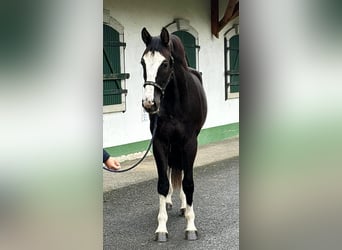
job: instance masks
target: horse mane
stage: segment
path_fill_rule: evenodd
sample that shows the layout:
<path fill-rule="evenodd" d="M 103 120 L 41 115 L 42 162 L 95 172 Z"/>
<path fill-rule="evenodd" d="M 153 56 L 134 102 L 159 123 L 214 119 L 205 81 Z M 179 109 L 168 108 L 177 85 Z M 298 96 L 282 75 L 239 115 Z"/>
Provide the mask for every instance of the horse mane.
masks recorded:
<path fill-rule="evenodd" d="M 186 60 L 185 51 L 184 47 L 179 37 L 176 36 L 171 34 L 170 39 L 170 44 L 171 54 L 175 61 L 175 62 L 179 64 L 186 70 L 188 69 L 188 65 Z"/>

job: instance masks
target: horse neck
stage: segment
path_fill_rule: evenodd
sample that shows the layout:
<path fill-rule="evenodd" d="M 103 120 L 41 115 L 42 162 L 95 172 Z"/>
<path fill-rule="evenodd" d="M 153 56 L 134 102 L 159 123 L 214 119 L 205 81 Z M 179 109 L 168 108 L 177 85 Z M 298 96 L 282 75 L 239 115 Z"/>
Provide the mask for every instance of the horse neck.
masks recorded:
<path fill-rule="evenodd" d="M 167 98 L 167 103 L 173 105 L 168 105 L 168 112 L 173 114 L 180 113 L 184 114 L 184 107 L 186 107 L 186 101 L 188 101 L 188 94 L 186 76 L 186 71 L 183 67 L 177 66 L 175 66 L 174 70 L 174 74 L 172 79 L 170 83 L 170 87 L 167 92 L 165 98 Z"/>
<path fill-rule="evenodd" d="M 178 88 L 179 94 L 181 99 L 187 98 L 188 90 L 187 84 L 186 75 L 188 72 L 182 65 L 176 65 L 174 71 L 175 84 L 177 85 L 177 90 Z"/>

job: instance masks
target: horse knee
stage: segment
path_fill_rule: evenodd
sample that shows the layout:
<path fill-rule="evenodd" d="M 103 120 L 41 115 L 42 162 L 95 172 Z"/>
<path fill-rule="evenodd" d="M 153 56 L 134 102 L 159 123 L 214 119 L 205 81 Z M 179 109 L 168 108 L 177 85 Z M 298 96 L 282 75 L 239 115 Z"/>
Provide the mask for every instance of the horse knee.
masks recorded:
<path fill-rule="evenodd" d="M 167 182 L 164 182 L 158 181 L 158 193 L 166 197 L 169 191 L 169 184 L 168 180 Z"/>

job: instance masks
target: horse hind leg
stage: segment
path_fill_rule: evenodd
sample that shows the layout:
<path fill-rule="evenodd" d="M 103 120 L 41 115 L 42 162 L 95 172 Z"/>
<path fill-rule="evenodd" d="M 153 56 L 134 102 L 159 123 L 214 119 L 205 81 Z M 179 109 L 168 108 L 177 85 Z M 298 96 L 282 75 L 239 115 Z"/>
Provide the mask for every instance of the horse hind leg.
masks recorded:
<path fill-rule="evenodd" d="M 181 185 L 180 191 L 179 193 L 179 197 L 181 202 L 180 211 L 180 216 L 183 216 L 184 218 L 186 207 L 186 196 L 183 190 L 183 186 Z M 183 180 L 183 176 L 182 174 L 182 178 Z"/>
<path fill-rule="evenodd" d="M 190 205 L 188 201 L 190 199 L 186 198 L 187 201 L 186 202 L 185 213 L 184 213 L 186 220 L 187 223 L 185 231 L 185 238 L 188 240 L 197 240 L 198 238 L 198 234 L 197 229 L 195 225 L 195 214 L 193 208 L 193 202 L 191 201 Z M 189 192 L 187 186 L 185 189 L 185 195 L 183 196 L 189 196 Z"/>
<path fill-rule="evenodd" d="M 194 191 L 193 170 L 193 166 L 197 150 L 197 140 L 191 140 L 185 147 L 186 157 L 184 157 L 183 167 L 184 169 L 184 175 L 182 183 L 184 194 L 185 192 L 186 200 L 185 218 L 187 223 L 185 233 L 185 238 L 188 240 L 198 240 L 198 234 L 197 229 L 195 225 L 195 215 L 193 207 L 193 195 Z"/>
<path fill-rule="evenodd" d="M 172 169 L 170 168 L 168 168 L 167 177 L 168 175 L 169 185 L 169 189 L 166 199 L 166 210 L 171 210 L 172 208 L 172 196 L 173 192 L 172 177 L 172 173 L 171 175 Z"/>
<path fill-rule="evenodd" d="M 172 187 L 173 185 L 174 189 L 179 189 L 180 191 L 181 206 L 180 210 L 181 216 L 183 216 L 185 211 L 186 203 L 186 198 L 182 188 L 182 184 L 183 172 L 182 170 L 176 168 L 172 168 L 171 178 L 172 182 Z"/>
<path fill-rule="evenodd" d="M 183 171 L 180 169 L 181 165 L 182 164 L 180 154 L 181 156 L 181 152 L 177 146 L 171 146 L 170 149 L 168 161 L 170 168 L 169 167 L 170 172 L 168 172 L 169 176 L 170 184 L 172 187 L 172 189 L 170 189 L 171 193 L 171 195 L 175 188 L 175 190 L 180 189 L 178 190 L 182 190 L 182 187 L 181 187 L 183 175 L 182 176 Z M 184 206 L 182 201 L 181 209 L 184 208 L 185 210 L 185 203 Z"/>

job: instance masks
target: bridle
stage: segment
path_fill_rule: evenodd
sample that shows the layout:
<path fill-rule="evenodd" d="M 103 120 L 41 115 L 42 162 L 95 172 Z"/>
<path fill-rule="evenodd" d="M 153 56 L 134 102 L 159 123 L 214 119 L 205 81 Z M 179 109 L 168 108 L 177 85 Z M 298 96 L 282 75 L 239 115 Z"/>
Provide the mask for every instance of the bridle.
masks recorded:
<path fill-rule="evenodd" d="M 161 86 L 157 83 L 153 81 L 145 81 L 144 85 L 142 86 L 144 87 L 148 85 L 152 86 L 160 90 L 162 94 L 162 98 L 164 96 L 165 92 L 166 89 L 172 78 L 174 74 L 173 66 L 174 62 L 174 60 L 172 56 L 170 56 L 171 73 L 170 74 L 167 80 L 165 85 L 164 86 L 164 87 Z"/>
<path fill-rule="evenodd" d="M 160 86 L 158 83 L 151 81 L 145 81 L 144 85 L 143 86 L 144 88 L 147 84 L 148 85 L 152 86 L 160 90 L 162 94 L 162 98 L 164 96 L 165 92 L 166 89 L 173 76 L 174 72 L 173 69 L 172 69 L 167 81 L 166 80 L 166 85 L 165 83 L 164 87 Z"/>

